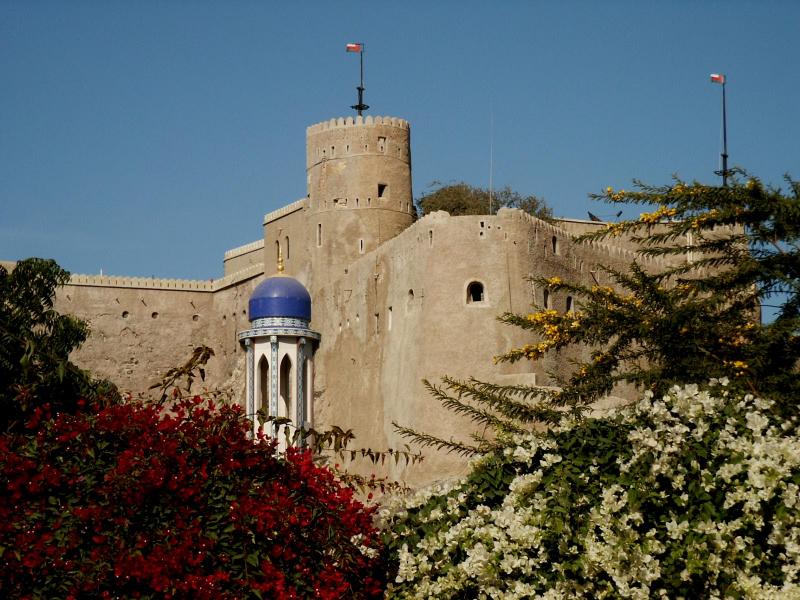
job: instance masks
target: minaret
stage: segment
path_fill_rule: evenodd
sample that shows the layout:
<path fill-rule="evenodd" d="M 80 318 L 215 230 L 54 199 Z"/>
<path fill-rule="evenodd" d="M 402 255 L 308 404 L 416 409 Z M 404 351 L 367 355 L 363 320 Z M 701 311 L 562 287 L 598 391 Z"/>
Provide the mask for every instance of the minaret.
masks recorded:
<path fill-rule="evenodd" d="M 294 278 L 284 275 L 283 259 L 279 254 L 277 274 L 264 280 L 254 290 L 249 300 L 249 312 L 250 328 L 237 334 L 246 351 L 246 415 L 253 420 L 254 432 L 259 428 L 256 413 L 262 408 L 269 416 L 290 418 L 295 426 L 310 427 L 313 422 L 313 386 L 314 354 L 319 344 L 320 334 L 310 329 L 311 311 L 311 298 L 305 287 Z M 279 447 L 283 450 L 286 446 L 284 436 L 273 427 L 272 435 L 279 435 Z"/>
<path fill-rule="evenodd" d="M 410 129 L 407 121 L 392 117 L 360 117 L 334 119 L 311 126 L 307 131 L 307 162 L 309 250 L 315 268 L 334 274 L 411 225 L 414 218 L 412 198 L 410 155 Z"/>

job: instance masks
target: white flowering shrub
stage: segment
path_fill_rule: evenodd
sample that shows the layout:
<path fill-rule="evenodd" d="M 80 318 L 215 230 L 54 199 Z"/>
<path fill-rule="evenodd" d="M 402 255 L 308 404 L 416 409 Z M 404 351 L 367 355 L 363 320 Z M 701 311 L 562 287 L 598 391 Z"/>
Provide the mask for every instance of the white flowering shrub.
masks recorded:
<path fill-rule="evenodd" d="M 724 379 L 702 389 L 694 385 L 676 387 L 659 400 L 648 393 L 640 403 L 612 417 L 569 423 L 546 432 L 512 436 L 502 448 L 475 460 L 470 475 L 458 482 L 403 499 L 382 511 L 387 540 L 394 553 L 396 575 L 387 595 L 391 598 L 800 598 L 800 431 L 796 411 L 788 415 L 771 402 L 728 391 Z"/>

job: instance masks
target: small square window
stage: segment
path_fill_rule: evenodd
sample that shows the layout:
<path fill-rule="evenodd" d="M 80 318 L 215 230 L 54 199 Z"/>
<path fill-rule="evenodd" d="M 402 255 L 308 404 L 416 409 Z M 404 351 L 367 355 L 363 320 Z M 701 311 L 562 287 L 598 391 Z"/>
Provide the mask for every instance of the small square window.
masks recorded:
<path fill-rule="evenodd" d="M 378 198 L 382 199 L 387 197 L 388 195 L 388 184 L 380 183 L 378 185 Z"/>

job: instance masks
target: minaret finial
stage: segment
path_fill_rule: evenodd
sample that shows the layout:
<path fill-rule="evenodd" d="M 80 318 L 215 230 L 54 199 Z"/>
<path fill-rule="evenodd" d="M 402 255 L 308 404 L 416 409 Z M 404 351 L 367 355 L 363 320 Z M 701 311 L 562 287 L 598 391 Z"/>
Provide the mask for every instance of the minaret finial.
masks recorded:
<path fill-rule="evenodd" d="M 281 249 L 280 244 L 278 244 L 278 248 L 277 269 L 278 273 L 281 274 L 284 272 L 284 263 Z"/>

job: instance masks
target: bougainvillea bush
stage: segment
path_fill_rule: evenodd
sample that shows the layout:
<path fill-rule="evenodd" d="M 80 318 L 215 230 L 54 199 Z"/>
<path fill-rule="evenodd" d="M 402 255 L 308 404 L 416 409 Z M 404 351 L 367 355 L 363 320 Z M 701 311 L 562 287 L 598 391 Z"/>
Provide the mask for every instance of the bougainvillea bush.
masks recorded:
<path fill-rule="evenodd" d="M 168 410 L 153 404 L 125 403 L 85 406 L 73 414 L 49 414 L 49 405 L 38 407 L 27 423 L 27 431 L 0 435 L 0 596 L 16 598 L 309 598 L 360 598 L 381 596 L 380 540 L 372 524 L 372 514 L 325 469 L 315 465 L 309 453 L 295 448 L 278 454 L 273 440 L 264 438 L 257 442 L 247 436 L 249 426 L 237 407 L 215 407 L 211 401 L 198 398 L 177 400 Z"/>
<path fill-rule="evenodd" d="M 395 581 L 390 585 L 389 596 L 399 598 L 796 598 L 800 597 L 800 425 L 797 416 L 780 416 L 775 403 L 728 390 L 724 379 L 702 389 L 695 385 L 676 386 L 660 399 L 648 393 L 640 403 L 613 416 L 562 424 L 546 432 L 509 436 L 504 446 L 475 459 L 470 476 L 453 484 L 427 490 L 382 511 L 395 561 Z"/>

